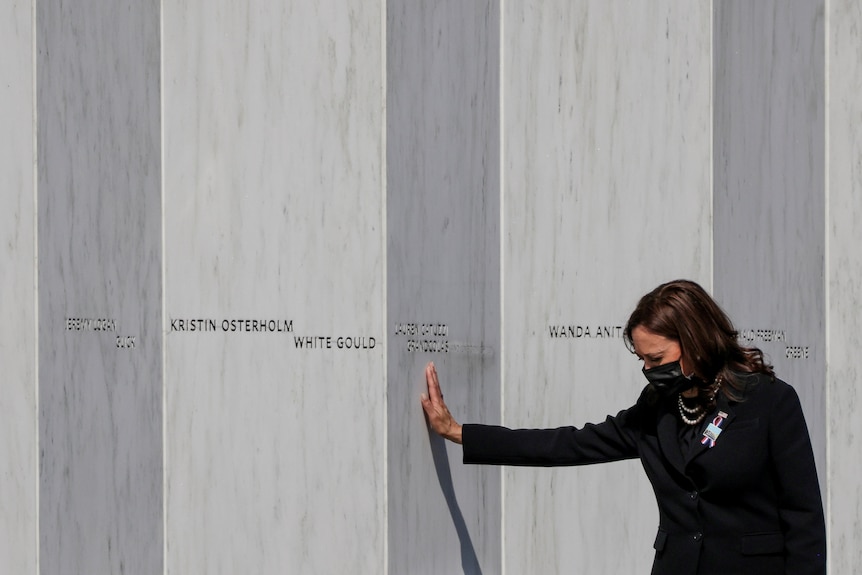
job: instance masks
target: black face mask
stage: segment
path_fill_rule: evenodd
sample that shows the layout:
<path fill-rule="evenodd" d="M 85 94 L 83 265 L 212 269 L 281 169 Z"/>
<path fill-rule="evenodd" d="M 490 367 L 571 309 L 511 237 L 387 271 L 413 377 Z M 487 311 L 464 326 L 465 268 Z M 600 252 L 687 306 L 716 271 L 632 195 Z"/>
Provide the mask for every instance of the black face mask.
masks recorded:
<path fill-rule="evenodd" d="M 649 382 L 660 396 L 665 397 L 669 397 L 693 387 L 697 383 L 694 379 L 684 375 L 679 361 L 675 361 L 649 369 L 643 369 L 643 373 Z"/>

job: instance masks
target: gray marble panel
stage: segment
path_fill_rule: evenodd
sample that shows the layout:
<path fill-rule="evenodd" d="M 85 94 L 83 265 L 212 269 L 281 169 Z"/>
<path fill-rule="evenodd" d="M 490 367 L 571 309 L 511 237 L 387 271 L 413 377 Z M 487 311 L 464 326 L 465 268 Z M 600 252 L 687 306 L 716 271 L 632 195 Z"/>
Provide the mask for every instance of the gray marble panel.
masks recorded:
<path fill-rule="evenodd" d="M 165 314 L 166 573 L 184 575 L 191 573 L 384 573 L 386 540 L 385 373 L 384 161 L 383 3 L 360 0 L 249 2 L 242 0 L 197 0 L 163 5 Z"/>
<path fill-rule="evenodd" d="M 73 573 L 161 573 L 163 568 L 162 449 L 161 199 L 160 194 L 159 2 L 85 0 L 80 2 L 38 2 L 35 16 L 37 85 L 39 378 L 40 570 L 43 575 Z"/>
<path fill-rule="evenodd" d="M 734 321 L 744 343 L 762 348 L 780 377 L 795 387 L 803 403 L 822 486 L 825 491 L 826 440 L 825 401 L 826 350 L 824 274 L 825 250 L 824 33 L 823 2 L 810 0 L 749 2 L 740 0 L 716 3 L 714 26 L 714 155 L 714 221 L 715 295 Z"/>
<path fill-rule="evenodd" d="M 862 345 L 862 231 L 862 97 L 862 4 L 855 0 L 831 0 L 827 4 L 827 57 L 826 88 L 829 99 L 827 134 L 827 219 L 826 242 L 828 251 L 826 261 L 827 321 L 827 407 L 828 460 L 826 506 L 830 546 L 829 551 L 829 573 L 852 573 L 862 565 L 859 519 L 862 515 L 862 491 L 859 478 L 862 471 L 859 455 L 859 442 L 862 437 L 862 419 L 858 415 L 862 409 L 860 352 Z"/>
<path fill-rule="evenodd" d="M 0 277 L 0 353 L 3 369 L 2 395 L 0 399 L 0 573 L 35 574 L 37 562 L 37 483 L 36 354 L 35 249 L 34 123 L 32 1 L 2 3 L 0 7 L 0 65 L 4 78 L 0 85 L 0 124 L 3 128 L 3 136 L 0 140 Z"/>
<path fill-rule="evenodd" d="M 563 0 L 538 3 L 507 2 L 503 14 L 502 94 L 503 180 L 503 423 L 510 427 L 552 427 L 596 422 L 633 404 L 646 383 L 636 359 L 624 348 L 621 329 L 640 296 L 662 282 L 684 276 L 710 287 L 712 268 L 710 222 L 710 11 L 710 3 Z M 650 485 L 638 461 L 577 468 L 504 470 L 504 558 L 508 573 L 643 573 L 651 563 L 658 516 Z"/>
<path fill-rule="evenodd" d="M 496 2 L 467 3 L 451 0 L 433 3 L 389 2 L 387 6 L 387 260 L 388 519 L 390 573 L 500 573 L 500 469 L 462 466 L 460 448 L 429 434 L 418 399 L 424 387 L 424 364 L 430 360 L 436 362 L 448 405 L 462 421 L 498 422 L 500 417 L 499 83 L 499 8 Z"/>

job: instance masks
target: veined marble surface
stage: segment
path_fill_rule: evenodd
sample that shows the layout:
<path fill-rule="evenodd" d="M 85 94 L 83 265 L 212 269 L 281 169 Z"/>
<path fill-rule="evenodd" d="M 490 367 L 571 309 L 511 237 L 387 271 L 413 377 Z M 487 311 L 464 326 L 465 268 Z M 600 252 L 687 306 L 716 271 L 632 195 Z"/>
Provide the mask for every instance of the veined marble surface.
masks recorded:
<path fill-rule="evenodd" d="M 859 452 L 862 439 L 862 422 L 858 416 L 862 403 L 859 391 L 862 375 L 859 357 L 862 346 L 862 255 L 859 248 L 862 243 L 862 163 L 862 101 L 859 96 L 862 90 L 862 5 L 854 0 L 828 0 L 827 5 L 827 62 L 826 75 L 828 102 L 827 214 L 826 240 L 828 248 L 826 268 L 827 309 L 827 427 L 829 442 L 826 507 L 828 524 L 830 573 L 852 573 L 862 565 L 859 519 L 862 515 L 862 488 Z"/>
<path fill-rule="evenodd" d="M 0 124 L 3 128 L 3 136 L 0 140 L 0 295 L 0 356 L 3 368 L 2 393 L 0 397 L 0 573 L 36 574 L 38 513 L 36 377 L 35 231 L 34 226 L 34 123 L 32 1 L 16 2 L 4 2 L 0 8 L 0 65 L 4 78 L 0 85 Z"/>
<path fill-rule="evenodd" d="M 547 427 L 599 421 L 633 404 L 646 382 L 635 359 L 625 348 L 620 331 L 640 296 L 662 282 L 684 276 L 710 287 L 711 275 L 711 134 L 710 3 L 634 2 L 581 0 L 573 2 L 505 3 L 502 28 L 503 352 L 503 421 L 508 427 Z M 651 563 L 658 516 L 652 490 L 637 461 L 579 468 L 504 470 L 504 559 L 507 573 L 637 573 Z M 550 329 L 571 327 L 583 337 L 554 338 Z"/>
<path fill-rule="evenodd" d="M 6 137 L 0 142 L 0 345 L 6 377 L 0 402 L 0 573 L 44 573 L 498 573 L 638 573 L 650 562 L 658 512 L 638 462 L 559 470 L 464 467 L 460 449 L 428 437 L 418 402 L 424 362 L 436 360 L 449 404 L 462 420 L 521 426 L 581 425 L 630 406 L 645 382 L 619 335 L 638 297 L 664 280 L 685 276 L 705 284 L 801 394 L 826 487 L 831 573 L 852 572 L 862 561 L 857 522 L 862 510 L 858 457 L 857 392 L 862 260 L 859 256 L 862 10 L 854 0 L 694 3 L 666 0 L 642 5 L 616 0 L 485 3 L 212 2 L 131 2 L 32 3 L 13 0 L 0 8 L 0 121 Z M 788 348 L 808 348 L 808 361 L 788 355 Z M 111 320 L 108 332 L 94 329 L 92 320 Z M 34 182 L 34 113 L 38 173 Z"/>
<path fill-rule="evenodd" d="M 500 411 L 499 80 L 499 6 L 495 1 L 465 2 L 457 0 L 423 3 L 410 0 L 387 3 L 387 199 L 388 435 L 388 568 L 390 574 L 461 573 L 468 575 L 501 573 L 500 468 L 462 465 L 462 449 L 429 433 L 418 399 L 425 386 L 424 363 L 434 360 L 448 404 L 462 421 L 499 423 Z"/>
<path fill-rule="evenodd" d="M 164 4 L 163 25 L 165 324 L 166 573 L 383 573 L 386 547 L 385 323 L 383 3 L 357 1 L 287 2 L 199 1 Z M 214 331 L 184 331 L 177 320 L 214 320 Z M 254 331 L 253 324 L 232 320 L 264 320 L 268 331 Z M 338 348 L 345 337 L 361 348 Z"/>
<path fill-rule="evenodd" d="M 36 7 L 37 72 L 39 353 L 40 574 L 44 575 L 75 573 L 161 573 L 163 568 L 162 461 L 161 205 L 160 183 L 159 2 L 81 0 L 75 3 L 39 2 Z"/>
<path fill-rule="evenodd" d="M 825 398 L 826 340 L 824 267 L 827 247 L 825 235 L 824 116 L 825 112 L 823 2 L 785 2 L 779 0 L 722 2 L 716 5 L 714 42 L 715 98 L 715 147 L 714 210 L 715 297 L 723 305 L 747 344 L 761 348 L 775 368 L 777 375 L 797 389 L 805 414 L 824 493 L 826 463 Z"/>

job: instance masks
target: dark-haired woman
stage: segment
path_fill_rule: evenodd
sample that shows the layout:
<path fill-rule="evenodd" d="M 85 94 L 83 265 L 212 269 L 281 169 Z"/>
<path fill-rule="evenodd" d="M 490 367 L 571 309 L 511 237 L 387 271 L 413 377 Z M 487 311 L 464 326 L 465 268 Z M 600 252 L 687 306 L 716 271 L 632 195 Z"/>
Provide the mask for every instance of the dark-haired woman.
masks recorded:
<path fill-rule="evenodd" d="M 464 463 L 535 466 L 581 465 L 640 458 L 655 492 L 660 516 L 652 573 L 673 575 L 694 574 L 804 574 L 826 573 L 825 525 L 812 448 L 798 397 L 792 387 L 777 379 L 759 349 L 741 347 L 731 322 L 706 291 L 694 282 L 679 280 L 661 285 L 641 298 L 623 332 L 628 348 L 643 361 L 643 372 L 649 382 L 634 405 L 601 423 L 575 428 L 513 430 L 496 426 L 457 423 L 445 405 L 433 363 L 426 367 L 427 394 L 422 395 L 422 404 L 432 430 L 452 441 L 463 444 Z"/>

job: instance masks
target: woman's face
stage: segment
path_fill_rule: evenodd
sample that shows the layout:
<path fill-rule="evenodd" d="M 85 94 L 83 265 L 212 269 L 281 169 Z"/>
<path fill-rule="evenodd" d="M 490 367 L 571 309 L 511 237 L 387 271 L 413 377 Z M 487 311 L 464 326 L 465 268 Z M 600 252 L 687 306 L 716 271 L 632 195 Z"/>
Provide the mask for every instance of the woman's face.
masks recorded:
<path fill-rule="evenodd" d="M 683 361 L 680 345 L 676 340 L 670 339 L 650 331 L 639 324 L 632 331 L 632 341 L 636 356 L 642 360 L 644 369 L 652 368 L 679 360 L 683 374 L 687 373 Z"/>

